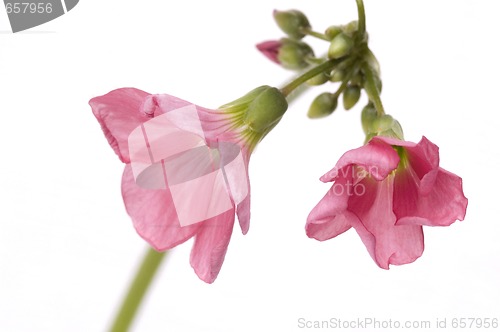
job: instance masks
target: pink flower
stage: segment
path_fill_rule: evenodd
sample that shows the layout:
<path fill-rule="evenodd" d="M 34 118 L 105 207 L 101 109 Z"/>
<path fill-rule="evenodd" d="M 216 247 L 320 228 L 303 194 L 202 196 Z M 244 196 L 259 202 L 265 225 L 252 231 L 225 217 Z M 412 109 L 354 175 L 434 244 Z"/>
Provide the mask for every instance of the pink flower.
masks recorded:
<path fill-rule="evenodd" d="M 354 227 L 374 261 L 382 268 L 389 269 L 389 264 L 400 265 L 413 262 L 423 253 L 424 247 L 423 226 L 448 226 L 457 220 L 464 220 L 468 201 L 463 194 L 461 178 L 439 167 L 439 158 L 438 147 L 424 137 L 418 144 L 397 139 L 377 136 L 372 139 L 368 144 L 345 153 L 333 169 L 320 178 L 324 182 L 334 181 L 332 188 L 310 213 L 306 226 L 306 232 L 309 237 L 322 241 L 330 239 Z"/>
<path fill-rule="evenodd" d="M 257 49 L 264 55 L 269 59 L 277 64 L 281 64 L 278 58 L 279 51 L 282 45 L 282 42 L 278 40 L 271 40 L 269 41 L 262 42 L 256 45 Z"/>
<path fill-rule="evenodd" d="M 90 102 L 93 112 L 100 124 L 109 143 L 122 162 L 126 164 L 122 180 L 122 194 L 126 209 L 139 235 L 158 251 L 163 251 L 174 247 L 193 237 L 195 238 L 190 258 L 191 264 L 199 278 L 211 284 L 220 271 L 231 236 L 236 212 L 243 234 L 249 230 L 250 202 L 249 182 L 247 169 L 251 151 L 261 136 L 256 136 L 245 126 L 239 126 L 244 110 L 210 110 L 166 94 L 153 95 L 134 88 L 124 88 L 112 91 L 105 95 L 93 98 Z"/>

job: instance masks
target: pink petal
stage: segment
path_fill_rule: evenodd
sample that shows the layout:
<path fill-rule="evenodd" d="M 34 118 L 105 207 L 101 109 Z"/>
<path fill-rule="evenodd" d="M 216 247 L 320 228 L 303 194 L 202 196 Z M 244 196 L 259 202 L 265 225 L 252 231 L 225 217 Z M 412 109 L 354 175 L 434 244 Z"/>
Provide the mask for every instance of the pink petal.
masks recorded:
<path fill-rule="evenodd" d="M 242 233 L 243 233 L 244 236 L 248 232 L 250 223 L 250 192 L 245 199 L 241 203 L 237 205 L 237 213 L 238 219 Z"/>
<path fill-rule="evenodd" d="M 183 227 L 180 225 L 172 199 L 171 192 L 167 189 L 161 189 L 155 190 L 142 188 L 137 185 L 134 179 L 131 166 L 126 164 L 122 179 L 122 194 L 127 212 L 130 216 L 137 231 L 152 247 L 159 251 L 163 251 L 174 247 L 192 237 L 200 228 L 199 224 L 195 224 Z"/>
<path fill-rule="evenodd" d="M 346 178 L 339 178 L 333 185 L 324 197 L 313 209 L 309 215 L 305 227 L 307 236 L 321 241 L 325 241 L 345 232 L 346 231 L 351 228 L 351 223 L 353 216 L 347 209 L 347 203 L 349 198 L 347 185 L 346 185 L 349 180 Z"/>
<path fill-rule="evenodd" d="M 374 177 L 375 179 L 380 180 L 384 179 L 388 174 L 398 166 L 399 160 L 399 156 L 392 146 L 377 140 L 372 140 L 368 144 L 356 149 L 351 150 L 345 153 L 339 160 L 336 165 L 332 170 L 321 177 L 321 181 L 326 182 L 332 181 L 339 176 L 347 176 L 346 171 L 352 172 L 354 168 L 346 168 L 346 166 L 353 165 L 357 165 L 362 167 Z"/>
<path fill-rule="evenodd" d="M 181 129 L 198 134 L 203 137 L 209 142 L 214 141 L 223 140 L 223 136 L 236 136 L 230 131 L 231 123 L 227 115 L 219 110 L 211 110 L 188 102 L 179 98 L 166 94 L 157 94 L 153 96 L 149 102 L 149 112 L 156 116 L 160 114 L 172 112 L 169 119 Z M 197 118 L 194 120 L 189 112 L 175 111 L 186 106 L 195 106 L 197 113 Z M 200 128 L 202 131 L 200 134 Z"/>
<path fill-rule="evenodd" d="M 134 129 L 142 123 L 152 118 L 141 111 L 142 104 L 149 94 L 146 92 L 133 88 L 123 88 L 112 91 L 105 95 L 91 99 L 89 103 L 95 116 L 101 125 L 103 131 L 109 143 L 122 162 L 126 163 L 130 162 L 128 146 L 128 136 Z"/>
<path fill-rule="evenodd" d="M 249 154 L 248 150 L 233 143 L 225 142 L 218 142 L 217 145 L 219 149 L 221 157 L 221 165 L 224 171 L 227 186 L 232 199 L 237 208 L 237 214 L 241 229 L 244 235 L 248 232 L 250 219 L 250 182 L 248 172 L 249 158 Z"/>
<path fill-rule="evenodd" d="M 279 50 L 281 48 L 282 44 L 283 43 L 278 40 L 270 40 L 272 41 L 268 41 L 262 42 L 256 45 L 256 48 L 264 55 L 269 59 L 277 64 L 281 64 L 278 58 Z"/>
<path fill-rule="evenodd" d="M 414 147 L 410 147 L 406 148 L 408 155 L 409 162 L 421 180 L 426 174 L 439 167 L 439 150 L 438 146 L 429 141 L 426 137 L 422 137 L 421 141 Z"/>
<path fill-rule="evenodd" d="M 206 221 L 202 222 L 199 231 L 196 236 L 194 244 L 191 253 L 190 261 L 192 266 L 199 278 L 208 283 L 213 283 L 217 277 L 223 263 L 232 232 L 234 223 L 235 210 L 231 210 Z"/>
<path fill-rule="evenodd" d="M 153 112 L 155 117 L 164 116 L 174 125 L 181 130 L 198 135 L 199 136 L 205 138 L 202 127 L 200 116 L 199 118 L 198 106 L 173 96 L 165 94 L 158 94 L 150 97 L 147 104 L 144 105 L 150 108 L 146 111 L 149 113 Z"/>
<path fill-rule="evenodd" d="M 462 185 L 462 179 L 456 175 L 439 167 L 433 188 L 430 192 L 423 194 L 420 191 L 417 203 L 414 211 L 397 221 L 399 225 L 413 225 L 415 224 L 433 226 L 448 226 L 457 220 L 464 220 L 468 201 L 463 192 Z"/>
<path fill-rule="evenodd" d="M 400 168 L 396 173 L 394 180 L 394 187 L 393 210 L 398 220 L 406 216 L 414 216 L 416 211 L 419 198 L 419 189 L 421 181 L 418 176 L 410 165 L 403 169 Z"/>
<path fill-rule="evenodd" d="M 376 136 L 374 140 L 382 141 L 391 145 L 404 147 L 407 153 L 409 161 L 419 178 L 422 179 L 425 175 L 439 166 L 439 150 L 438 146 L 431 142 L 424 135 L 418 144 L 412 142 L 402 141 L 397 139 L 386 137 Z"/>
<path fill-rule="evenodd" d="M 359 185 L 364 185 L 366 190 L 364 195 L 354 195 L 350 197 L 349 204 L 349 209 L 359 218 L 359 222 L 355 218 L 353 226 L 360 236 L 370 254 L 375 261 L 381 268 L 388 269 L 390 264 L 399 265 L 410 263 L 420 257 L 424 249 L 424 243 L 422 227 L 411 225 L 399 226 L 395 225 L 396 218 L 392 211 L 393 183 L 393 178 L 389 177 L 381 183 L 369 178 L 363 180 Z"/>

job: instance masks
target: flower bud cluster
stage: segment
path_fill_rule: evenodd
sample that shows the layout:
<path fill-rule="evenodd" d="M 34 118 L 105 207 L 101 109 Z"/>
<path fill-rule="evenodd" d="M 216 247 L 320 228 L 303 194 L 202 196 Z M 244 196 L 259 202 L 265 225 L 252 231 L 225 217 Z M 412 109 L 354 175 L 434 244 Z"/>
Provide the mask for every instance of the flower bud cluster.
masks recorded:
<path fill-rule="evenodd" d="M 271 60 L 284 68 L 292 70 L 301 70 L 328 62 L 332 65 L 326 66 L 324 70 L 307 79 L 307 84 L 311 86 L 317 86 L 334 83 L 339 85 L 332 91 L 326 91 L 319 94 L 312 102 L 308 112 L 309 118 L 321 118 L 332 114 L 340 102 L 345 110 L 350 110 L 360 101 L 362 90 L 367 90 L 368 96 L 371 100 L 370 87 L 366 87 L 366 68 L 372 72 L 379 94 L 381 90 L 380 70 L 378 62 L 368 47 L 368 36 L 363 27 L 361 32 L 358 21 L 353 21 L 345 25 L 336 25 L 328 27 L 323 33 L 314 32 L 306 14 L 294 9 L 284 11 L 275 10 L 273 14 L 275 22 L 286 36 L 278 40 L 267 41 L 257 45 L 258 49 Z M 316 58 L 313 49 L 303 40 L 307 36 L 320 38 L 329 44 L 322 58 Z"/>
<path fill-rule="evenodd" d="M 294 70 L 299 70 L 308 67 L 310 60 L 314 60 L 314 52 L 310 46 L 302 40 L 310 30 L 311 26 L 306 16 L 301 12 L 297 10 L 280 11 L 276 10 L 273 12 L 274 20 L 279 27 L 287 36 L 277 40 L 266 41 L 257 45 L 258 50 L 260 51 L 271 60 L 287 69 Z"/>

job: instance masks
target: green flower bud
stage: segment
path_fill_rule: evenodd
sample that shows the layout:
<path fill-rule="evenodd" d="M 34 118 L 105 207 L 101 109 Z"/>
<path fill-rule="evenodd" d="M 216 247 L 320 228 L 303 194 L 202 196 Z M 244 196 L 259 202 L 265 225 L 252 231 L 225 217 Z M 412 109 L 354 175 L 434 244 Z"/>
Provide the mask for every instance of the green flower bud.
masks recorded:
<path fill-rule="evenodd" d="M 359 70 L 351 79 L 350 81 L 351 85 L 363 86 L 364 84 L 364 79 L 363 75 Z"/>
<path fill-rule="evenodd" d="M 293 10 L 281 11 L 275 10 L 273 14 L 275 20 L 280 29 L 293 39 L 301 39 L 305 36 L 304 31 L 311 28 L 311 26 L 306 16 L 301 12 L 297 10 Z"/>
<path fill-rule="evenodd" d="M 310 64 L 305 60 L 309 57 L 313 57 L 314 53 L 312 49 L 309 45 L 305 43 L 300 41 L 296 41 L 288 38 L 284 38 L 280 40 L 282 44 L 278 52 L 277 58 L 280 64 L 285 68 L 294 70 L 306 68 Z"/>
<path fill-rule="evenodd" d="M 344 70 L 340 69 L 336 69 L 331 73 L 330 80 L 333 82 L 340 82 L 344 80 L 346 76 L 346 72 Z"/>
<path fill-rule="evenodd" d="M 330 39 L 328 40 L 332 40 L 339 34 L 343 31 L 341 26 L 329 26 L 325 31 L 325 35 Z"/>
<path fill-rule="evenodd" d="M 352 38 L 348 36 L 344 33 L 340 33 L 332 40 L 328 51 L 328 57 L 332 59 L 336 59 L 342 57 L 346 55 L 350 52 L 354 45 L 354 42 Z"/>
<path fill-rule="evenodd" d="M 325 72 L 321 73 L 308 80 L 307 79 L 307 84 L 314 86 L 317 85 L 321 85 L 328 81 L 329 79 L 329 77 Z"/>
<path fill-rule="evenodd" d="M 276 125 L 288 108 L 288 104 L 285 97 L 279 89 L 265 85 L 259 94 L 258 94 L 248 106 L 243 122 L 255 132 L 264 133 Z"/>
<path fill-rule="evenodd" d="M 375 108 L 372 104 L 368 104 L 368 105 L 364 107 L 361 113 L 361 118 L 362 126 L 363 130 L 366 135 L 373 132 L 372 128 L 374 122 L 377 117 L 377 112 Z"/>
<path fill-rule="evenodd" d="M 345 34 L 352 37 L 358 30 L 358 21 L 352 21 L 342 27 L 342 29 Z"/>
<path fill-rule="evenodd" d="M 307 114 L 309 118 L 320 118 L 325 117 L 333 113 L 337 106 L 337 99 L 335 95 L 329 92 L 325 92 L 317 96 L 312 103 L 309 109 Z"/>
<path fill-rule="evenodd" d="M 343 101 L 344 109 L 347 110 L 351 109 L 359 100 L 360 99 L 361 91 L 359 86 L 351 85 L 350 85 L 344 90 L 343 95 Z"/>

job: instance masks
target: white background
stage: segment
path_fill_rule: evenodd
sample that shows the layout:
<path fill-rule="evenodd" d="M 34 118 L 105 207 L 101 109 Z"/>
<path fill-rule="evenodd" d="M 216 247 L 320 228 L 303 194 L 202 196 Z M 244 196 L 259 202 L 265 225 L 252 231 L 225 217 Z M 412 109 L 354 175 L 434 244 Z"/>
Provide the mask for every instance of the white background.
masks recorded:
<path fill-rule="evenodd" d="M 134 325 L 133 331 L 199 331 L 203 332 L 262 331 L 300 331 L 298 319 L 314 320 L 372 318 L 383 320 L 447 320 L 449 332 L 454 317 L 500 318 L 499 170 L 499 58 L 498 41 L 500 4 L 495 1 L 388 1 L 366 2 L 367 22 L 372 48 L 382 64 L 385 109 L 402 123 L 407 140 L 417 141 L 424 135 L 440 146 L 441 166 L 461 176 L 469 203 L 466 219 L 446 228 L 425 228 L 425 254 L 413 264 L 382 270 L 378 268 L 353 230 L 324 243 L 305 237 L 304 226 L 308 213 L 330 186 L 318 180 L 344 152 L 364 142 L 358 116 L 366 97 L 351 112 L 339 109 L 326 120 L 312 121 L 305 116 L 309 102 L 327 87 L 316 89 L 292 105 L 280 124 L 260 145 L 251 159 L 252 215 L 250 232 L 244 237 L 236 227 L 223 267 L 217 281 L 209 286 L 198 279 L 189 265 L 190 241 L 173 250 L 157 276 Z M 0 253 L 0 331 L 105 331 L 146 247 L 134 230 L 124 208 L 120 192 L 122 165 L 108 145 L 87 103 L 90 98 L 120 87 L 133 86 L 152 93 L 168 93 L 213 109 L 262 84 L 281 85 L 292 74 L 267 61 L 254 47 L 254 43 L 283 36 L 272 20 L 272 9 L 299 8 L 307 14 L 316 31 L 357 18 L 354 0 L 322 1 L 275 0 L 269 1 L 188 0 L 166 1 L 82 0 L 71 12 L 51 22 L 22 33 L 12 34 L 3 7 L 0 11 Z M 314 41 L 314 47 L 327 45 Z"/>

